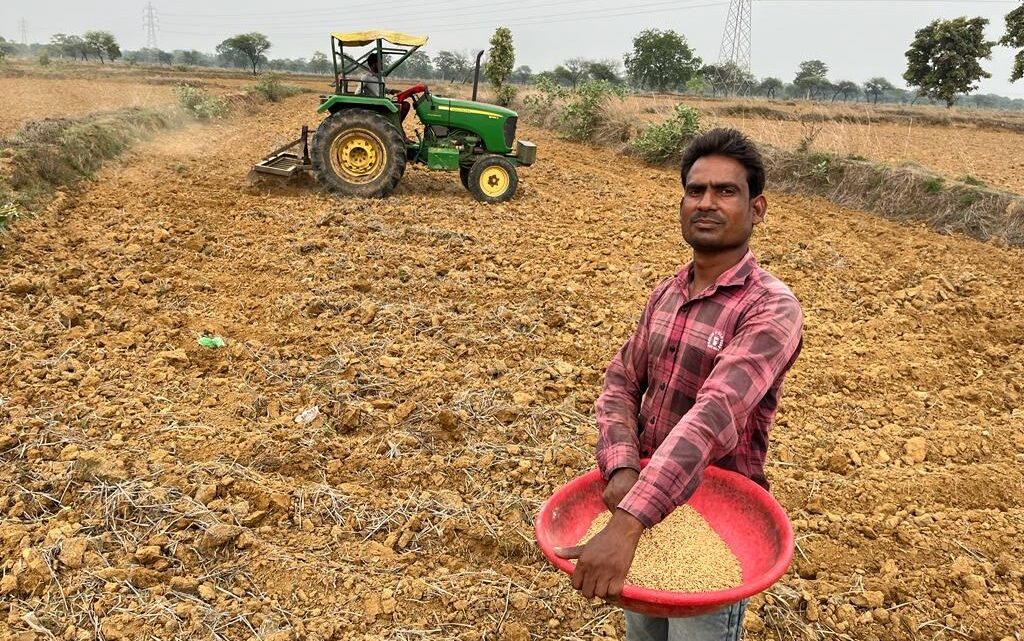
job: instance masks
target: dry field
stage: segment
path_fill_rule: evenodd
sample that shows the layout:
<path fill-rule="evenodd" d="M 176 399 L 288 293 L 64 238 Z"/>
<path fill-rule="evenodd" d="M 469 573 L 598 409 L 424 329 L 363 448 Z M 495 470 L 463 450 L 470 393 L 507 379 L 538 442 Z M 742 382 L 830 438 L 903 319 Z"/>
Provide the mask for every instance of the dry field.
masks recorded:
<path fill-rule="evenodd" d="M 251 162 L 314 119 L 315 98 L 306 94 L 209 127 L 194 126 L 157 137 L 35 217 L 18 220 L 0 246 L 0 639 L 441 640 L 567 641 L 622 638 L 622 614 L 576 596 L 565 577 L 547 566 L 532 542 L 531 517 L 555 487 L 593 466 L 593 408 L 604 366 L 631 330 L 650 288 L 686 259 L 675 218 L 679 189 L 675 173 L 521 127 L 540 147 L 539 163 L 523 173 L 519 196 L 504 206 L 475 203 L 453 175 L 410 168 L 394 197 L 383 201 L 336 200 L 304 185 L 247 190 L 241 184 Z M 805 350 L 788 381 L 770 455 L 769 478 L 796 526 L 798 549 L 792 570 L 747 615 L 748 640 L 1014 639 L 1024 632 L 1024 413 L 1024 292 L 1019 285 L 1024 253 L 959 237 L 945 237 L 804 197 L 770 194 L 770 215 L 752 243 L 762 264 L 790 284 L 805 306 Z M 207 351 L 195 343 L 204 331 L 226 337 L 227 348 Z M 295 419 L 315 405 L 320 413 L 308 424 Z"/>
<path fill-rule="evenodd" d="M 702 111 L 706 124 L 735 127 L 749 134 L 758 141 L 792 150 L 806 137 L 812 139 L 810 150 L 846 155 L 854 155 L 892 165 L 915 164 L 953 180 L 971 177 L 999 189 L 1024 194 L 1024 133 L 962 124 L 940 125 L 928 123 L 944 116 L 943 110 L 925 107 L 910 109 L 920 118 L 907 117 L 898 122 L 875 122 L 865 125 L 860 119 L 882 116 L 888 107 L 816 104 L 792 106 L 779 102 L 739 100 L 723 101 L 696 100 L 691 103 Z M 803 122 L 752 116 L 739 117 L 721 114 L 731 105 L 760 107 L 789 113 L 796 117 L 812 112 L 831 114 L 839 120 L 831 122 Z M 623 108 L 648 121 L 662 120 L 670 114 L 675 101 L 664 98 L 626 98 Z M 983 118 L 1004 118 L 1009 122 L 1024 121 L 1024 115 L 986 111 L 956 110 L 957 115 L 979 114 Z"/>
<path fill-rule="evenodd" d="M 73 117 L 93 112 L 128 107 L 155 107 L 175 103 L 173 87 L 182 82 L 198 85 L 218 94 L 240 91 L 254 83 L 253 77 L 243 73 L 196 69 L 187 73 L 152 67 L 134 68 L 121 66 L 105 69 L 96 64 L 55 65 L 50 69 L 14 61 L 5 74 L 0 74 L 0 93 L 4 98 L 4 107 L 0 114 L 0 139 L 13 134 L 27 121 L 50 117 Z M 324 91 L 328 81 L 319 82 L 306 77 L 286 79 L 288 83 Z"/>

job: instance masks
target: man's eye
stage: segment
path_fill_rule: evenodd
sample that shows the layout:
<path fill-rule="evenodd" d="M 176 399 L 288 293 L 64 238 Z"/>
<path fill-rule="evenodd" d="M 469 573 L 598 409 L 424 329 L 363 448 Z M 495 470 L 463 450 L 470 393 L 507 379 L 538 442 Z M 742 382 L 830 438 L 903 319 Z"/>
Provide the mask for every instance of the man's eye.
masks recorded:
<path fill-rule="evenodd" d="M 736 192 L 735 188 L 730 187 L 726 187 L 719 190 L 719 194 L 726 196 L 733 196 Z"/>

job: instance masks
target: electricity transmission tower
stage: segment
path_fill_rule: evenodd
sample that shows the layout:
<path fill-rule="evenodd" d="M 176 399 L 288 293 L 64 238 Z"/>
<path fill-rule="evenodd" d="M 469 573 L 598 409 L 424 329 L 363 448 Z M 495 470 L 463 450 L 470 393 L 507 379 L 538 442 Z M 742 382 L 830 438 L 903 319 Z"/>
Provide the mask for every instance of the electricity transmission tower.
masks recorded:
<path fill-rule="evenodd" d="M 27 41 L 27 23 L 23 17 L 20 22 L 20 28 L 22 45 L 27 46 L 28 42 Z"/>
<path fill-rule="evenodd" d="M 150 1 L 143 10 L 143 24 L 146 34 L 146 47 L 150 49 L 157 49 L 157 37 L 158 23 L 157 12 Z"/>
<path fill-rule="evenodd" d="M 719 64 L 733 63 L 740 69 L 747 72 L 751 71 L 751 10 L 752 0 L 731 0 L 728 16 L 723 34 L 719 58 Z"/>

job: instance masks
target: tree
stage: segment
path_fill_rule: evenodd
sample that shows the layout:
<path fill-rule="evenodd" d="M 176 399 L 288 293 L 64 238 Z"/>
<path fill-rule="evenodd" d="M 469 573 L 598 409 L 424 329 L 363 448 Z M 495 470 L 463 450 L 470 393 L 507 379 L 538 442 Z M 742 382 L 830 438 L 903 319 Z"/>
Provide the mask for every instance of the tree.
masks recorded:
<path fill-rule="evenodd" d="M 459 52 L 447 51 L 441 51 L 435 56 L 434 61 L 435 66 L 441 75 L 441 79 L 454 81 L 459 80 L 464 80 L 469 68 L 469 62 L 465 55 Z"/>
<path fill-rule="evenodd" d="M 702 75 L 695 75 L 688 80 L 686 84 L 686 91 L 693 94 L 704 94 L 709 89 L 710 85 Z"/>
<path fill-rule="evenodd" d="M 218 54 L 229 54 L 234 53 L 247 59 L 252 68 L 253 76 L 257 75 L 257 66 L 265 60 L 263 54 L 273 46 L 266 36 L 257 32 L 239 34 L 225 40 L 216 47 Z"/>
<path fill-rule="evenodd" d="M 756 87 L 755 92 L 770 99 L 774 99 L 779 91 L 785 86 L 782 80 L 776 77 L 765 77 Z"/>
<path fill-rule="evenodd" d="M 312 73 L 319 74 L 327 74 L 331 68 L 331 62 L 327 57 L 325 53 L 320 51 L 315 51 L 309 62 L 309 69 Z"/>
<path fill-rule="evenodd" d="M 176 64 L 191 66 L 201 66 L 205 64 L 206 59 L 206 55 L 196 50 L 179 50 L 174 52 L 174 60 Z"/>
<path fill-rule="evenodd" d="M 1006 32 L 1000 41 L 1001 46 L 1014 47 L 1021 49 L 1016 54 L 1014 60 L 1014 65 L 1009 81 L 1014 82 L 1024 77 L 1024 2 L 1022 5 L 1009 13 L 1005 17 Z"/>
<path fill-rule="evenodd" d="M 15 43 L 8 41 L 4 38 L 0 36 L 0 61 L 4 60 L 7 56 L 13 54 L 15 49 Z"/>
<path fill-rule="evenodd" d="M 909 85 L 918 88 L 918 95 L 945 102 L 948 109 L 954 104 L 958 94 L 967 94 L 977 89 L 977 81 L 992 76 L 980 66 L 979 58 L 989 59 L 995 42 L 985 40 L 984 29 L 989 20 L 980 17 L 972 18 L 961 17 L 949 20 L 936 20 L 915 33 L 915 37 L 906 53 L 908 65 L 903 77 Z"/>
<path fill-rule="evenodd" d="M 833 86 L 832 102 L 834 102 L 837 97 L 841 95 L 844 102 L 845 102 L 852 96 L 856 97 L 860 93 L 860 88 L 857 83 L 850 81 L 840 81 Z"/>
<path fill-rule="evenodd" d="M 877 104 L 880 97 L 884 96 L 886 92 L 893 91 L 895 88 L 888 80 L 882 77 L 874 77 L 865 82 L 863 88 L 866 97 L 870 96 L 874 104 Z"/>
<path fill-rule="evenodd" d="M 499 92 L 511 74 L 514 67 L 515 53 L 511 31 L 506 27 L 497 27 L 489 42 L 490 46 L 487 57 L 487 61 L 484 67 L 484 74 L 491 83 L 495 90 Z"/>
<path fill-rule="evenodd" d="M 111 33 L 104 31 L 88 31 L 83 34 L 84 47 L 97 55 L 102 63 L 104 63 L 104 58 L 111 60 L 121 57 L 121 52 L 115 38 Z"/>
<path fill-rule="evenodd" d="M 516 68 L 512 73 L 509 81 L 517 84 L 529 84 L 533 78 L 532 70 L 528 65 L 523 65 Z"/>
<path fill-rule="evenodd" d="M 588 61 L 579 57 L 566 60 L 563 65 L 556 67 L 555 71 L 556 77 L 566 80 L 570 83 L 574 90 L 580 82 L 588 78 Z"/>
<path fill-rule="evenodd" d="M 753 76 L 733 62 L 716 65 L 714 64 L 707 65 L 701 70 L 701 74 L 711 86 L 712 94 L 716 96 L 719 92 L 724 95 L 749 93 L 752 89 L 754 84 Z"/>
<path fill-rule="evenodd" d="M 81 37 L 74 35 L 69 36 L 65 34 L 59 33 L 51 37 L 51 46 L 55 48 L 61 57 L 69 57 L 73 59 L 81 58 L 88 61 L 88 49 Z"/>
<path fill-rule="evenodd" d="M 621 83 L 622 79 L 619 68 L 618 62 L 614 60 L 600 60 L 596 61 L 586 61 L 586 72 L 589 77 L 595 80 L 607 82 L 612 85 L 617 85 Z"/>
<path fill-rule="evenodd" d="M 827 80 L 828 67 L 825 63 L 819 60 L 809 60 L 801 62 L 794 80 L 794 83 L 804 95 L 805 99 L 812 99 L 830 84 Z"/>
<path fill-rule="evenodd" d="M 422 51 L 415 51 L 404 63 L 401 68 L 403 76 L 420 80 L 428 79 L 434 76 L 434 68 L 431 62 L 429 55 Z"/>
<path fill-rule="evenodd" d="M 633 51 L 624 57 L 626 71 L 635 84 L 640 87 L 664 91 L 669 88 L 685 86 L 688 80 L 696 74 L 702 65 L 702 60 L 694 54 L 683 36 L 671 30 L 646 29 L 640 32 L 633 40 Z"/>

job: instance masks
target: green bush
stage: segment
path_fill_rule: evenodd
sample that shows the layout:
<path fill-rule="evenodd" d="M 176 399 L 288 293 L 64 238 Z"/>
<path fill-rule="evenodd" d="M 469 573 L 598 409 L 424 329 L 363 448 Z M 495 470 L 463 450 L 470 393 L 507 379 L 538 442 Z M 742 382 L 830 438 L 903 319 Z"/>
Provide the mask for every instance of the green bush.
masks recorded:
<path fill-rule="evenodd" d="M 958 181 L 972 186 L 983 187 L 987 184 L 985 182 L 971 175 L 963 175 L 958 178 Z"/>
<path fill-rule="evenodd" d="M 276 102 L 301 92 L 300 88 L 282 83 L 279 75 L 274 73 L 269 73 L 261 76 L 252 89 L 255 94 L 270 102 Z"/>
<path fill-rule="evenodd" d="M 505 106 L 511 105 L 517 92 L 516 88 L 513 85 L 505 84 L 498 88 L 496 95 L 496 101 L 498 105 Z"/>
<path fill-rule="evenodd" d="M 700 128 L 699 113 L 696 109 L 682 104 L 676 104 L 674 116 L 662 123 L 650 125 L 643 130 L 637 137 L 630 141 L 629 146 L 631 152 L 646 161 L 652 163 L 661 163 L 680 154 L 685 144 L 698 133 Z"/>
<path fill-rule="evenodd" d="M 4 229 L 7 226 L 20 214 L 17 205 L 13 202 L 6 202 L 0 205 L 0 230 Z"/>
<path fill-rule="evenodd" d="M 43 52 L 38 58 L 38 63 L 42 66 L 47 66 L 51 64 L 51 60 L 47 53 Z"/>
<path fill-rule="evenodd" d="M 555 108 L 557 103 L 566 97 L 568 93 L 565 89 L 556 84 L 550 77 L 541 75 L 534 83 L 535 93 L 531 93 L 523 98 L 524 115 L 530 120 L 536 123 L 541 123 Z"/>
<path fill-rule="evenodd" d="M 575 91 L 570 94 L 569 102 L 563 107 L 559 115 L 559 130 L 567 139 L 575 141 L 586 141 L 591 139 L 600 117 L 599 108 L 609 94 L 620 94 L 608 82 L 603 81 L 588 81 L 581 84 Z"/>
<path fill-rule="evenodd" d="M 179 105 L 187 111 L 194 117 L 201 120 L 217 119 L 226 116 L 230 108 L 228 102 L 223 98 L 211 95 L 203 89 L 182 83 L 174 88 Z"/>
<path fill-rule="evenodd" d="M 931 193 L 936 193 L 941 192 L 944 186 L 944 180 L 942 177 L 934 176 L 924 180 L 923 185 L 926 192 Z"/>

